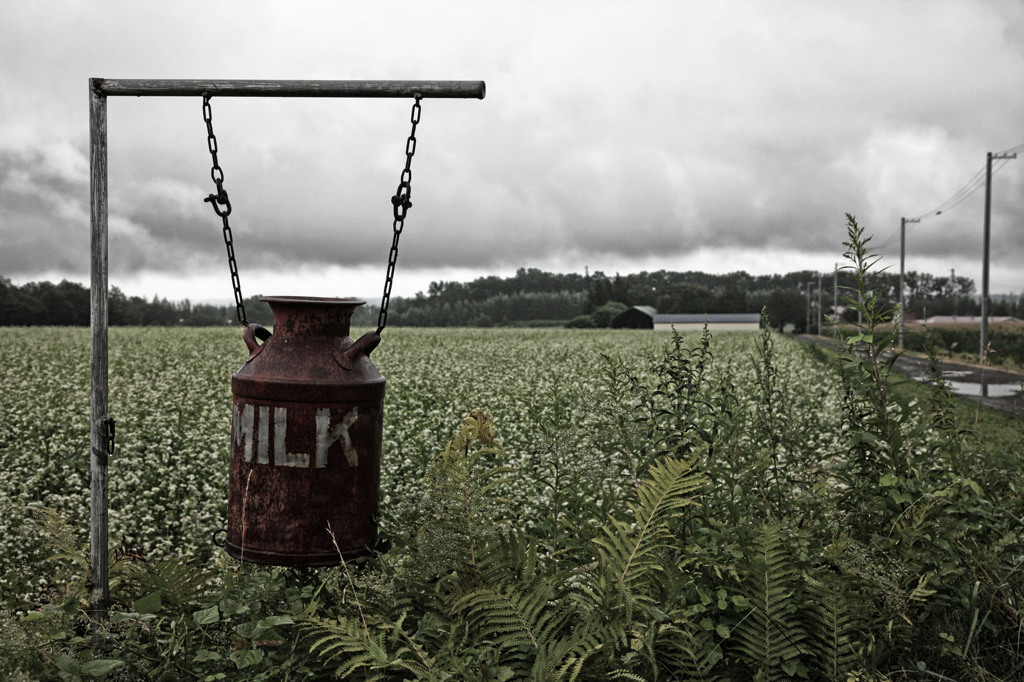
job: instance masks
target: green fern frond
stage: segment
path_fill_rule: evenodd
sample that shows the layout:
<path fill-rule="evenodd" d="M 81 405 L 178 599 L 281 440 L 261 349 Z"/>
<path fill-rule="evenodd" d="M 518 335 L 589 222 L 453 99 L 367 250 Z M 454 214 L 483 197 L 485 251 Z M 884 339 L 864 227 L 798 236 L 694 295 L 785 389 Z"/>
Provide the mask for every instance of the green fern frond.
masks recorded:
<path fill-rule="evenodd" d="M 552 617 L 558 615 L 553 612 L 545 612 L 549 591 L 542 589 L 522 591 L 515 586 L 507 586 L 502 588 L 481 588 L 464 595 L 452 604 L 452 610 L 465 616 L 476 638 L 483 641 L 490 641 L 501 650 L 517 649 L 521 646 L 537 647 L 539 643 L 552 628 Z"/>
<path fill-rule="evenodd" d="M 418 678 L 428 678 L 436 663 L 436 659 L 424 644 L 416 639 L 421 635 L 427 635 L 428 640 L 435 630 L 430 618 L 422 618 L 417 624 L 417 631 L 413 635 L 404 628 L 409 613 L 405 610 L 393 621 L 382 620 L 379 625 L 388 631 L 388 640 L 394 648 L 394 652 L 389 656 L 389 666 L 411 672 Z"/>
<path fill-rule="evenodd" d="M 908 596 L 908 600 L 913 602 L 924 603 L 928 598 L 936 593 L 935 589 L 928 587 L 928 585 L 936 571 L 929 571 L 919 577 L 917 584 Z"/>
<path fill-rule="evenodd" d="M 363 669 L 372 670 L 375 664 L 374 656 L 369 653 L 364 653 L 353 657 L 343 664 L 339 665 L 334 671 L 334 677 L 344 680 L 350 679 L 356 671 Z M 382 672 L 368 672 L 364 674 L 364 679 L 372 681 L 388 679 Z"/>
<path fill-rule="evenodd" d="M 599 654 L 607 650 L 609 643 L 614 641 L 616 637 L 607 626 L 599 627 L 590 622 L 579 622 L 574 628 L 563 630 L 561 637 L 549 641 L 538 651 L 530 675 L 530 679 L 575 682 L 586 670 L 587 663 Z"/>
<path fill-rule="evenodd" d="M 524 678 L 534 669 L 533 679 L 569 679 L 575 676 L 573 670 L 581 670 L 594 648 L 601 646 L 601 641 L 592 641 L 574 630 L 572 622 L 578 610 L 566 600 L 562 580 L 547 573 L 539 559 L 537 539 L 513 532 L 489 544 L 481 550 L 473 570 L 464 572 L 461 580 L 445 600 L 447 618 L 465 628 L 467 635 L 466 647 L 491 651 L 496 655 L 495 664 L 505 667 Z"/>
<path fill-rule="evenodd" d="M 662 569 L 659 552 L 668 534 L 667 529 L 661 524 L 647 524 L 639 528 L 617 520 L 612 520 L 602 530 L 605 536 L 595 538 L 593 542 L 599 546 L 607 568 L 610 568 L 616 582 L 624 587 L 628 587 L 641 577 L 650 577 L 654 573 Z"/>
<path fill-rule="evenodd" d="M 208 584 L 210 577 L 204 570 L 195 566 L 188 557 L 173 557 L 161 560 L 132 564 L 131 578 L 139 584 L 142 595 L 160 591 L 162 603 L 178 609 L 194 603 L 202 596 L 204 587 Z"/>
<path fill-rule="evenodd" d="M 89 546 L 87 540 L 78 536 L 74 528 L 58 510 L 50 507 L 32 505 L 29 509 L 33 513 L 35 527 L 39 535 L 47 539 L 47 545 L 55 552 L 46 560 L 68 560 L 86 572 L 90 567 Z"/>
<path fill-rule="evenodd" d="M 677 622 L 663 623 L 652 629 L 652 640 L 651 647 L 658 669 L 686 679 L 710 680 L 715 678 L 710 672 L 723 658 L 722 648 L 715 642 L 711 632 L 689 624 L 684 619 Z"/>
<path fill-rule="evenodd" d="M 694 463 L 681 459 L 665 458 L 650 468 L 645 483 L 638 489 L 639 506 L 634 507 L 638 523 L 657 522 L 688 505 L 696 504 L 692 497 L 706 480 L 700 473 L 692 471 Z"/>
<path fill-rule="evenodd" d="M 477 584 L 492 585 L 501 585 L 513 582 L 531 582 L 540 578 L 542 568 L 539 556 L 538 539 L 519 532 L 514 531 L 500 536 L 481 550 L 476 566 L 475 580 Z"/>
<path fill-rule="evenodd" d="M 864 598 L 850 587 L 852 579 L 827 570 L 818 577 L 805 574 L 804 579 L 810 599 L 811 642 L 816 655 L 816 666 L 821 673 L 831 679 L 839 679 L 841 675 L 864 667 L 858 644 L 861 634 L 869 629 L 865 621 L 863 608 Z"/>
<path fill-rule="evenodd" d="M 465 558 L 473 566 L 478 558 L 478 545 L 496 536 L 499 525 L 494 523 L 494 518 L 507 516 L 507 501 L 495 496 L 496 489 L 507 484 L 513 469 L 498 465 L 505 457 L 504 449 L 494 440 L 492 416 L 485 411 L 474 410 L 466 418 L 455 435 L 431 462 L 424 480 L 425 493 L 422 503 L 425 510 L 417 536 L 420 547 L 428 556 L 426 571 L 437 565 L 437 572 L 444 573 L 456 569 Z"/>
<path fill-rule="evenodd" d="M 330 666 L 337 664 L 333 674 L 340 679 L 347 679 L 357 672 L 361 672 L 368 680 L 385 679 L 379 671 L 389 662 L 384 628 L 366 629 L 358 618 L 342 616 L 334 621 L 311 619 L 302 629 L 304 635 L 314 640 L 309 644 L 310 652 L 319 658 L 323 665 Z"/>
<path fill-rule="evenodd" d="M 732 630 L 730 649 L 742 656 L 753 671 L 762 671 L 768 680 L 792 678 L 792 669 L 806 653 L 803 643 L 807 636 L 799 617 L 795 595 L 798 577 L 797 570 L 790 562 L 780 537 L 780 529 L 777 524 L 768 524 L 763 527 L 748 568 L 742 580 L 742 585 L 752 609 Z"/>
<path fill-rule="evenodd" d="M 538 540 L 522 533 L 514 532 L 501 536 L 483 548 L 472 571 L 464 572 L 461 586 L 448 599 L 450 611 L 472 617 L 473 608 L 470 602 L 474 599 L 473 595 L 488 595 L 492 598 L 529 601 L 539 603 L 553 602 L 558 598 L 554 585 L 558 582 L 545 572 L 539 558 Z"/>
<path fill-rule="evenodd" d="M 629 586 L 639 579 L 661 570 L 660 552 L 671 535 L 669 523 L 685 507 L 696 504 L 692 496 L 705 483 L 705 477 L 693 471 L 692 463 L 682 459 L 664 458 L 650 467 L 647 478 L 638 490 L 638 504 L 630 505 L 634 515 L 633 525 L 614 520 L 603 528 L 604 536 L 594 539 L 605 562 L 623 586 Z"/>
<path fill-rule="evenodd" d="M 529 590 L 515 584 L 506 585 L 500 590 L 492 588 L 478 589 L 461 597 L 453 607 L 465 615 L 476 648 L 490 648 L 498 651 L 500 664 L 514 670 L 523 678 L 538 680 L 576 680 L 587 671 L 587 663 L 619 638 L 616 628 L 579 618 L 573 618 L 574 612 L 554 596 L 551 589 L 542 581 L 536 581 Z"/>

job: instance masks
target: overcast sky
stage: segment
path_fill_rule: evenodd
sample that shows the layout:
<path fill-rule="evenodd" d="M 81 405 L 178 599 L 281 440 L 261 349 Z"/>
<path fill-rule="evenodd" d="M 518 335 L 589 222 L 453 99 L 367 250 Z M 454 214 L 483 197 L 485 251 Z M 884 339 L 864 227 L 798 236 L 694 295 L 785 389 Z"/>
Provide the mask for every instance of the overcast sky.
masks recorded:
<path fill-rule="evenodd" d="M 981 287 L 984 187 L 951 208 L 948 202 L 984 168 L 986 155 L 1024 144 L 1024 0 L 474 1 L 411 2 L 2 0 L 0 15 L 0 275 L 18 282 L 63 278 L 89 283 L 89 165 L 88 78 L 165 79 L 484 80 L 484 100 L 424 100 L 413 167 L 413 201 L 402 237 L 394 293 L 410 296 L 434 281 L 510 275 L 521 266 L 561 272 L 667 270 L 766 274 L 808 269 L 830 272 L 842 256 L 846 212 L 856 215 L 889 265 L 898 273 L 900 217 L 925 217 L 907 232 L 906 269 L 973 277 Z M 410 100 L 220 98 L 212 102 L 220 159 L 233 208 L 231 218 L 243 294 L 358 296 L 378 303 L 391 241 L 391 198 L 403 166 Z M 203 200 L 213 189 L 201 98 L 108 98 L 110 246 L 110 284 L 130 294 L 202 301 L 232 299 L 220 220 Z M 992 191 L 992 293 L 1024 291 L 1024 153 L 997 170 Z"/>

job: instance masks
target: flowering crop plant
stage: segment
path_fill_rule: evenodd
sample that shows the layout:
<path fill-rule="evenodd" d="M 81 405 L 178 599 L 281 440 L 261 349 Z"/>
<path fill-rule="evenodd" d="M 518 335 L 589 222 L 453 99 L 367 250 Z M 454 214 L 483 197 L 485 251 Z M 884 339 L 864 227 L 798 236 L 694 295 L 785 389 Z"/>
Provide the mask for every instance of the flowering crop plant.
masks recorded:
<path fill-rule="evenodd" d="M 513 488 L 505 492 L 526 524 L 546 494 L 538 450 L 548 446 L 538 429 L 543 424 L 593 421 L 601 398 L 604 356 L 620 358 L 637 372 L 645 371 L 645 357 L 667 341 L 669 333 L 579 330 L 418 329 L 390 328 L 372 358 L 387 381 L 382 452 L 381 501 L 384 509 L 418 490 L 432 456 L 449 439 L 451 428 L 473 409 L 484 408 L 496 416 L 497 435 L 508 457 L 506 465 L 519 471 Z M 228 461 L 231 431 L 231 374 L 244 362 L 247 351 L 236 329 L 113 328 L 110 335 L 109 413 L 116 421 L 116 450 L 109 463 L 109 505 L 111 546 L 124 544 L 150 558 L 186 555 L 207 560 L 216 553 L 212 535 L 225 525 Z M 0 563 L 4 596 L 25 589 L 24 576 L 46 576 L 37 563 L 48 555 L 28 523 L 33 505 L 57 509 L 84 539 L 89 526 L 89 331 L 72 328 L 0 328 L 0 357 L 5 389 L 0 395 Z M 805 446 L 827 455 L 836 449 L 839 430 L 834 373 L 826 365 L 809 363 L 796 343 L 780 341 L 779 365 L 799 388 L 786 395 L 793 411 L 805 421 Z M 716 364 L 752 405 L 758 399 L 752 360 L 756 335 L 728 332 L 715 338 Z M 601 458 L 580 439 L 572 456 L 578 467 L 597 467 L 610 483 L 629 484 L 629 471 L 604 471 L 616 463 L 615 458 Z"/>
<path fill-rule="evenodd" d="M 966 421 L 940 377 L 910 387 L 892 373 L 897 338 L 887 333 L 894 313 L 871 288 L 866 238 L 850 216 L 847 258 L 859 288 L 848 297 L 865 321 L 830 351 L 775 332 L 662 332 L 634 330 L 389 328 L 371 358 L 387 380 L 382 437 L 379 529 L 388 551 L 325 568 L 277 568 L 238 563 L 213 542 L 225 522 L 231 427 L 231 376 L 248 355 L 237 329 L 111 329 L 109 415 L 116 420 L 116 447 L 109 464 L 112 605 L 103 619 L 89 609 L 89 334 L 80 328 L 0 328 L 0 677 L 7 679 L 133 679 L 578 680 L 785 680 L 1019 679 L 1024 672 L 1024 460 L 1019 423 L 1007 426 L 994 447 Z"/>

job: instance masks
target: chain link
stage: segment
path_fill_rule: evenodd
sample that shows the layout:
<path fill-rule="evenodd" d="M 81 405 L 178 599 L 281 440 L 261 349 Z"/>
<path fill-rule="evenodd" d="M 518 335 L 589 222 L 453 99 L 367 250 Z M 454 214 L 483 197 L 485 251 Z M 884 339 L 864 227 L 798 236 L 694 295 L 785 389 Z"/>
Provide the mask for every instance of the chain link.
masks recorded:
<path fill-rule="evenodd" d="M 208 148 L 212 158 L 211 178 L 215 184 L 217 192 L 205 198 L 203 202 L 209 202 L 217 215 L 221 217 L 223 237 L 228 257 L 228 261 L 235 301 L 237 318 L 244 327 L 247 323 L 237 266 L 233 246 L 233 239 L 228 217 L 232 211 L 229 197 L 223 185 L 224 175 L 218 160 L 218 146 L 212 123 L 212 108 L 210 104 L 210 96 L 203 94 L 203 117 L 206 124 L 208 137 Z"/>
<path fill-rule="evenodd" d="M 114 454 L 115 444 L 115 429 L 116 423 L 114 419 L 109 417 L 105 417 L 101 419 L 101 426 L 103 430 L 106 450 L 108 456 L 112 456 Z"/>
<path fill-rule="evenodd" d="M 404 227 L 404 222 L 411 205 L 411 186 L 412 176 L 411 165 L 416 149 L 416 129 L 420 120 L 422 95 L 416 93 L 410 116 L 411 131 L 406 143 L 406 160 L 395 195 L 391 199 L 393 207 L 393 239 L 390 251 L 384 288 L 378 320 L 377 334 L 385 329 L 398 252 L 399 239 Z M 212 122 L 212 109 L 209 95 L 203 95 L 203 115 L 208 135 L 208 148 L 212 158 L 211 177 L 218 191 L 203 200 L 212 205 L 216 214 L 222 218 L 224 240 L 227 253 L 238 319 L 241 324 L 247 324 L 234 250 L 232 234 L 228 218 L 231 212 L 230 199 L 223 185 L 224 175 L 219 163 L 217 141 Z"/>
<path fill-rule="evenodd" d="M 384 288 L 378 321 L 377 335 L 381 333 L 386 325 L 395 268 L 397 262 L 399 239 L 404 227 L 404 222 L 408 211 L 411 206 L 411 184 L 412 178 L 411 163 L 416 150 L 416 131 L 421 115 L 421 103 L 422 95 L 416 94 L 412 108 L 410 120 L 412 125 L 410 134 L 407 140 L 405 152 L 406 160 L 395 195 L 391 199 L 393 207 L 393 240 L 390 251 Z"/>

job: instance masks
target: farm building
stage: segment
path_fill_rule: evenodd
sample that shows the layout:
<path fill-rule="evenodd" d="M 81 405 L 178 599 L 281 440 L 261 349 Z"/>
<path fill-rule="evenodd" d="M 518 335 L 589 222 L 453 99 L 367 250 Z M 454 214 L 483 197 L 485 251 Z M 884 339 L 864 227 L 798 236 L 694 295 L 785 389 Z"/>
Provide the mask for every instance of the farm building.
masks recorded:
<path fill-rule="evenodd" d="M 618 329 L 654 329 L 654 318 L 656 315 L 656 309 L 649 306 L 634 306 L 617 315 L 611 322 L 611 327 Z"/>
<path fill-rule="evenodd" d="M 740 330 L 747 331 L 757 331 L 760 327 L 760 313 L 741 314 L 658 314 L 653 316 L 653 329 L 658 330 L 670 330 L 674 328 L 678 332 L 701 330 L 706 322 L 710 331 Z"/>
<path fill-rule="evenodd" d="M 757 331 L 760 327 L 760 313 L 742 314 L 658 314 L 654 308 L 649 306 L 634 306 L 616 316 L 611 323 L 611 328 L 669 330 L 673 328 L 680 331 L 702 330 L 706 321 L 710 330 L 742 330 Z"/>
<path fill-rule="evenodd" d="M 981 316 L 965 315 L 947 315 L 943 316 L 930 316 L 922 322 L 929 325 L 952 324 L 981 324 Z M 1021 322 L 1018 318 L 1010 316 L 989 316 L 989 323 L 998 323 Z"/>

